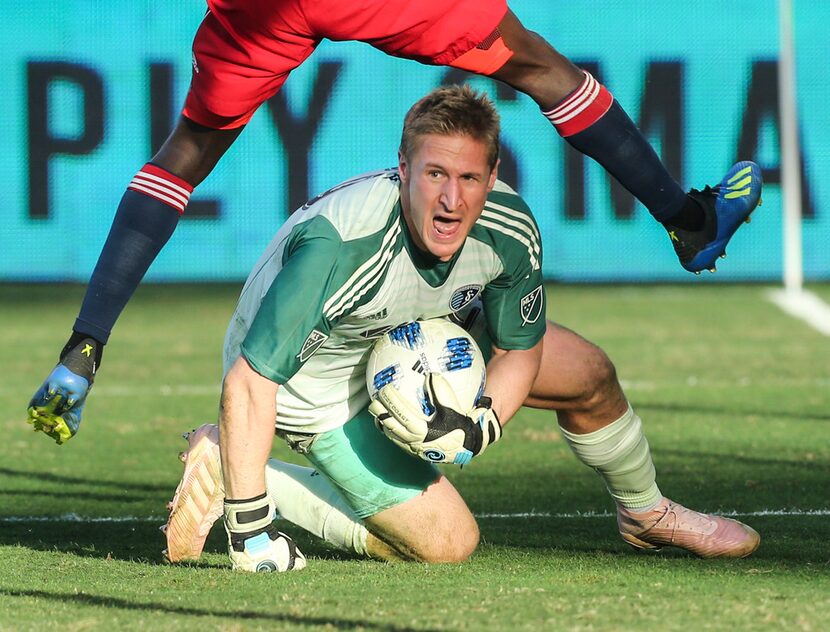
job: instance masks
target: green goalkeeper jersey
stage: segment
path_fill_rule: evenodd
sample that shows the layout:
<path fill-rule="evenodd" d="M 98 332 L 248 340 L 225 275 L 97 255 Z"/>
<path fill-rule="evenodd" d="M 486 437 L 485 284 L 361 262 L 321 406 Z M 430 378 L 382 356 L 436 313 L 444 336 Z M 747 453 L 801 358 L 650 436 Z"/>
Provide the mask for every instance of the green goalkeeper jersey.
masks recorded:
<path fill-rule="evenodd" d="M 370 403 L 365 384 L 366 363 L 373 341 L 394 326 L 416 320 L 448 316 L 481 298 L 488 334 L 497 347 L 507 350 L 532 348 L 545 332 L 545 302 L 541 274 L 541 243 L 538 228 L 526 204 L 513 190 L 499 181 L 488 197 L 483 212 L 461 248 L 450 261 L 442 262 L 414 246 L 400 206 L 400 180 L 396 169 L 362 175 L 341 184 L 302 206 L 278 232 L 246 280 L 225 338 L 225 372 L 241 353 L 257 372 L 281 385 L 277 395 L 277 427 L 291 431 L 320 433 L 344 424 Z"/>

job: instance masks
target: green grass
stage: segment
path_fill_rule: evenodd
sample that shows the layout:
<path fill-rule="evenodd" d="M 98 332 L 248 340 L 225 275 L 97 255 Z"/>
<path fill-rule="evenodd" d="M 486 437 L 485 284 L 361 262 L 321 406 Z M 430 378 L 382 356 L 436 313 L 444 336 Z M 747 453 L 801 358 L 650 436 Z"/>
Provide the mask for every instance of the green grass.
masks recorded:
<path fill-rule="evenodd" d="M 214 529 L 201 562 L 177 568 L 161 563 L 162 536 L 157 529 L 181 472 L 181 431 L 215 420 L 224 329 L 235 302 L 238 286 L 142 287 L 117 325 L 77 438 L 59 448 L 24 424 L 27 400 L 54 363 L 80 304 L 82 287 L 0 286 L 0 325 L 5 343 L 0 350 L 0 429 L 0 630 L 295 629 L 432 630 L 488 630 L 769 629 L 824 630 L 830 623 L 830 340 L 766 303 L 761 286 L 550 287 L 549 316 L 601 345 L 610 355 L 646 428 L 663 492 L 675 499 L 703 511 L 738 512 L 763 535 L 761 549 L 744 561 L 702 561 L 675 550 L 647 556 L 628 549 L 616 534 L 611 502 L 597 476 L 576 461 L 560 437 L 552 415 L 522 410 L 497 447 L 463 470 L 445 470 L 480 519 L 483 543 L 470 562 L 453 566 L 393 565 L 356 559 L 286 525 L 310 560 L 306 571 L 282 575 L 244 575 L 228 570 L 221 528 Z M 118 518 L 117 522 L 56 520 L 73 513 L 84 518 Z M 275 446 L 277 456 L 297 460 L 281 446 Z M 756 515 L 767 510 L 785 511 L 796 515 Z M 830 297 L 827 286 L 815 286 L 815 292 Z M 499 516 L 532 512 L 535 517 Z"/>

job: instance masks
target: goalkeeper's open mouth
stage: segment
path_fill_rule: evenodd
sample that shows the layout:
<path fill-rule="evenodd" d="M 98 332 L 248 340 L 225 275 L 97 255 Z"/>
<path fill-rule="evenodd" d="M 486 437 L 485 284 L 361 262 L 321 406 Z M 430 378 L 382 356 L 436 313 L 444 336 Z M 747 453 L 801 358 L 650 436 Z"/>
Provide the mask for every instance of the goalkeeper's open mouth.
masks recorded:
<path fill-rule="evenodd" d="M 457 236 L 462 224 L 461 218 L 455 216 L 451 217 L 443 215 L 435 215 L 432 224 L 435 239 L 439 241 L 448 241 L 453 239 Z"/>

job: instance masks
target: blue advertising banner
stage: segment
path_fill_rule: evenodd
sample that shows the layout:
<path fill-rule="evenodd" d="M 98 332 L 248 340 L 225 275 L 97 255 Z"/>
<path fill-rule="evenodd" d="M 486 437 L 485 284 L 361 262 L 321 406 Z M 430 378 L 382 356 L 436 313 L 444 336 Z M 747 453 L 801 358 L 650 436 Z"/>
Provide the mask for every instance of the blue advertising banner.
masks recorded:
<path fill-rule="evenodd" d="M 442 82 L 467 80 L 492 95 L 503 117 L 502 178 L 517 187 L 537 214 L 545 244 L 545 277 L 561 281 L 678 281 L 695 279 L 679 267 L 662 228 L 594 163 L 581 157 L 560 139 L 529 98 L 487 79 L 386 56 L 365 44 L 326 42 L 291 76 L 280 93 L 261 108 L 213 173 L 196 189 L 186 216 L 146 278 L 157 281 L 241 280 L 290 211 L 310 197 L 355 174 L 394 165 L 402 117 L 412 102 Z M 32 0 L 4 13 L 0 83 L 7 93 L 1 125 L 6 144 L 0 158 L 4 184 L 1 195 L 0 279 L 9 281 L 88 280 L 126 184 L 164 140 L 182 106 L 191 71 L 190 43 L 206 7 L 198 0 L 163 3 L 138 0 L 52 2 Z M 652 142 L 684 188 L 715 184 L 735 159 L 753 159 L 761 164 L 766 182 L 764 205 L 735 239 L 716 281 L 780 279 L 783 268 L 777 75 L 777 0 L 697 0 L 689 4 L 663 0 L 516 0 L 510 6 L 522 21 L 604 82 Z M 804 188 L 804 272 L 807 279 L 830 279 L 830 54 L 830 2 L 796 2 L 797 77 Z"/>

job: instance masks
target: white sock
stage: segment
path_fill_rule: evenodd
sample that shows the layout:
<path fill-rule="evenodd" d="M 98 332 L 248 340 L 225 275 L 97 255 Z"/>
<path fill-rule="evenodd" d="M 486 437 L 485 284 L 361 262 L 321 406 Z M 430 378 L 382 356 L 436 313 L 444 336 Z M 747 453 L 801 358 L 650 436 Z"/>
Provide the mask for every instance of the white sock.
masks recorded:
<path fill-rule="evenodd" d="M 641 421 L 630 406 L 619 419 L 596 431 L 586 434 L 575 434 L 560 428 L 564 437 L 579 460 L 596 470 L 603 478 L 610 493 L 617 503 L 623 507 L 636 511 L 642 511 L 653 508 L 663 498 L 655 479 L 656 475 L 647 440 L 643 434 Z"/>
<path fill-rule="evenodd" d="M 269 459 L 266 469 L 266 484 L 269 495 L 273 501 L 279 514 L 285 519 L 341 549 L 351 550 L 366 556 L 368 531 L 327 478 L 312 468 L 292 464 L 273 459 Z"/>

